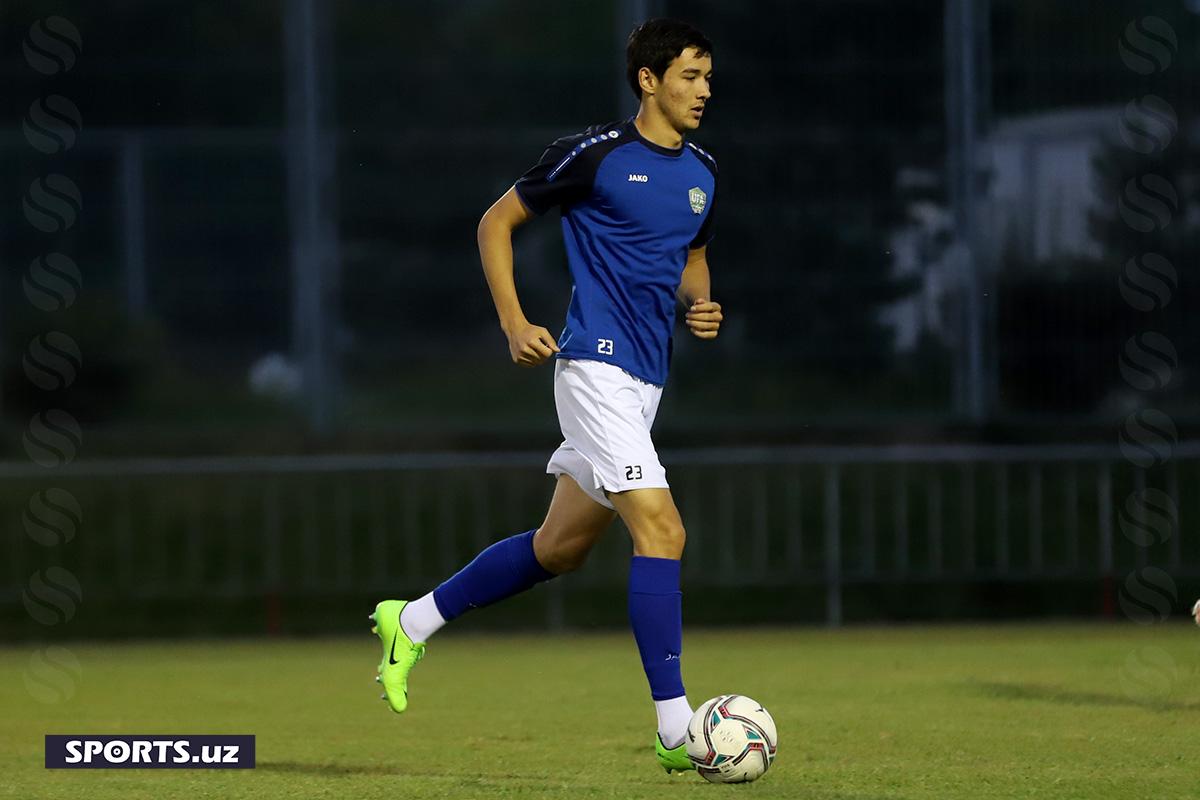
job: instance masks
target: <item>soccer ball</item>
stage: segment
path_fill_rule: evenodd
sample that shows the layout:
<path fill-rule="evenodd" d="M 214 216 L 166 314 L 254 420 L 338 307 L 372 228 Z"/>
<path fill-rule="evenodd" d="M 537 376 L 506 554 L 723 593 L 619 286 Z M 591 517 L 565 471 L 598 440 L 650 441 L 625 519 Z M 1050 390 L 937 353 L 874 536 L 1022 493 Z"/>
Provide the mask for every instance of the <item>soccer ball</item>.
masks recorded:
<path fill-rule="evenodd" d="M 687 737 L 687 753 L 699 773 L 708 781 L 718 783 L 751 782 L 762 776 L 773 762 L 777 747 L 777 729 L 771 715 L 757 702 L 745 696 L 730 694 L 714 698 L 701 705 L 690 720 Z"/>

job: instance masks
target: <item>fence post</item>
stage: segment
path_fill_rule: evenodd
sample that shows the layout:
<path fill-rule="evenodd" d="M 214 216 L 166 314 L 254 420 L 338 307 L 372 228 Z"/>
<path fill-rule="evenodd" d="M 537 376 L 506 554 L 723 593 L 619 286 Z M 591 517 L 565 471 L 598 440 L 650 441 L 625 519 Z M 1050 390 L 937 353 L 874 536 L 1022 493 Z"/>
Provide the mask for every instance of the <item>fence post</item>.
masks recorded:
<path fill-rule="evenodd" d="M 965 570 L 970 576 L 976 572 L 976 553 L 977 549 L 975 523 L 976 518 L 975 497 L 975 474 L 972 464 L 964 464 L 961 473 L 962 486 L 961 521 L 961 535 L 964 541 L 963 562 Z"/>
<path fill-rule="evenodd" d="M 869 465 L 862 465 L 862 474 L 858 504 L 860 509 L 860 545 L 863 549 L 861 556 L 861 574 L 874 579 L 876 571 L 877 537 L 874 503 L 875 494 L 874 489 L 873 467 Z"/>
<path fill-rule="evenodd" d="M 565 624 L 564 581 L 556 580 L 548 583 L 545 588 L 547 598 L 546 617 L 548 630 L 553 633 L 563 632 Z"/>
<path fill-rule="evenodd" d="M 1043 486 L 1041 465 L 1037 463 L 1029 464 L 1030 483 L 1028 495 L 1029 515 L 1029 532 L 1030 570 L 1036 575 L 1042 575 L 1044 567 L 1044 540 L 1042 527 L 1043 517 Z"/>
<path fill-rule="evenodd" d="M 894 485 L 895 489 L 893 503 L 895 534 L 894 548 L 895 552 L 895 559 L 894 570 L 902 575 L 907 575 L 909 564 L 908 493 L 907 480 L 907 473 L 905 464 L 901 463 L 896 465 L 894 477 Z"/>
<path fill-rule="evenodd" d="M 1109 463 L 1103 460 L 1098 467 L 1099 472 L 1097 480 L 1097 509 L 1100 534 L 1099 549 L 1099 560 L 1101 579 L 1101 612 L 1104 617 L 1110 619 L 1115 616 L 1114 587 L 1114 563 L 1112 518 L 1113 514 L 1112 497 L 1112 476 Z"/>
<path fill-rule="evenodd" d="M 1147 486 L 1146 470 L 1135 466 L 1134 473 L 1134 490 L 1137 498 L 1144 498 Z M 1139 569 L 1146 567 L 1149 562 L 1148 552 L 1150 547 L 1137 547 L 1135 553 L 1136 565 Z M 1145 502 L 1137 502 L 1135 511 L 1136 520 L 1141 530 L 1147 530 Z"/>
<path fill-rule="evenodd" d="M 264 612 L 267 634 L 278 635 L 282 628 L 282 601 L 281 516 L 279 479 L 272 475 L 268 480 L 263 506 L 264 517 L 262 529 L 263 557 L 263 584 L 265 605 Z"/>
<path fill-rule="evenodd" d="M 1071 462 L 1067 469 L 1067 489 L 1066 518 L 1065 523 L 1068 555 L 1067 564 L 1069 570 L 1073 575 L 1079 572 L 1079 498 L 1078 471 L 1076 463 Z"/>
<path fill-rule="evenodd" d="M 1169 462 L 1167 469 L 1166 491 L 1173 504 L 1175 511 L 1175 517 L 1172 521 L 1174 526 L 1169 530 L 1170 544 L 1169 563 L 1172 570 L 1178 570 L 1181 564 L 1181 553 L 1180 534 L 1183 529 L 1179 512 L 1180 505 L 1179 492 L 1178 463 L 1174 459 Z"/>
<path fill-rule="evenodd" d="M 942 513 L 943 505 L 941 478 L 937 463 L 930 465 L 927 474 L 928 481 L 927 507 L 928 519 L 927 523 L 929 556 L 929 572 L 933 575 L 941 575 L 943 566 L 943 528 Z"/>
<path fill-rule="evenodd" d="M 838 464 L 830 464 L 826 467 L 824 479 L 825 529 L 824 533 L 825 545 L 826 620 L 829 627 L 840 627 L 842 623 L 842 584 L 841 561 L 840 500 L 840 477 Z"/>

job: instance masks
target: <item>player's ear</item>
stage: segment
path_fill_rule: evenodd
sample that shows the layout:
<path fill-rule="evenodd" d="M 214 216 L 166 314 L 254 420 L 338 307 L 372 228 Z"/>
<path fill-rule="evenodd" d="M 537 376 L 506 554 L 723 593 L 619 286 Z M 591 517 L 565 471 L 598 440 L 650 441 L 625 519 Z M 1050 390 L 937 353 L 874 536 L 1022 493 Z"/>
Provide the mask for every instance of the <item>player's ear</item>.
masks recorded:
<path fill-rule="evenodd" d="M 652 94 L 656 93 L 658 85 L 658 79 L 648 67 L 640 67 L 638 74 L 638 82 L 643 94 Z"/>

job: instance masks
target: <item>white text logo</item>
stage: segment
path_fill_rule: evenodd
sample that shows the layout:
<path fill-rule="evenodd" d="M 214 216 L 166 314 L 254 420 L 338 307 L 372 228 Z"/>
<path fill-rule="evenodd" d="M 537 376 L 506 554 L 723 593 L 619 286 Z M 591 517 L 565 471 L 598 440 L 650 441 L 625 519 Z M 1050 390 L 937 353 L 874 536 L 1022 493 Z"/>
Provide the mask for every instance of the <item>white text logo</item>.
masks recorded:
<path fill-rule="evenodd" d="M 639 182 L 644 183 L 648 182 L 648 175 L 642 174 L 636 174 L 630 173 L 628 179 L 629 182 Z"/>

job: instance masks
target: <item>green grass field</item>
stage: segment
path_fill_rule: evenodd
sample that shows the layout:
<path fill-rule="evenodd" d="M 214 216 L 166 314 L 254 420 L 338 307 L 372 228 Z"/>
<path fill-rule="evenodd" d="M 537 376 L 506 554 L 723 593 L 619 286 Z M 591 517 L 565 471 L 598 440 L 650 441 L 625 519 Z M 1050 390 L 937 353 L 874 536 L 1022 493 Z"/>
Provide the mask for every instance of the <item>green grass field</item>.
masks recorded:
<path fill-rule="evenodd" d="M 1082 625 L 688 632 L 683 671 L 694 704 L 723 691 L 749 694 L 773 711 L 782 738 L 775 766 L 759 783 L 740 786 L 710 786 L 693 774 L 667 777 L 651 757 L 654 717 L 631 635 L 484 637 L 443 635 L 414 673 L 410 712 L 396 717 L 380 702 L 373 676 L 378 653 L 375 637 L 338 639 L 73 645 L 83 673 L 70 700 L 46 703 L 57 679 L 35 670 L 34 697 L 26 687 L 33 645 L 0 648 L 0 796 L 16 798 L 389 798 L 714 798 L 721 796 L 839 800 L 874 798 L 1195 798 L 1200 792 L 1200 632 L 1188 624 L 1149 627 Z M 44 733 L 252 733 L 258 736 L 258 768 L 252 771 L 46 771 L 42 767 Z"/>

